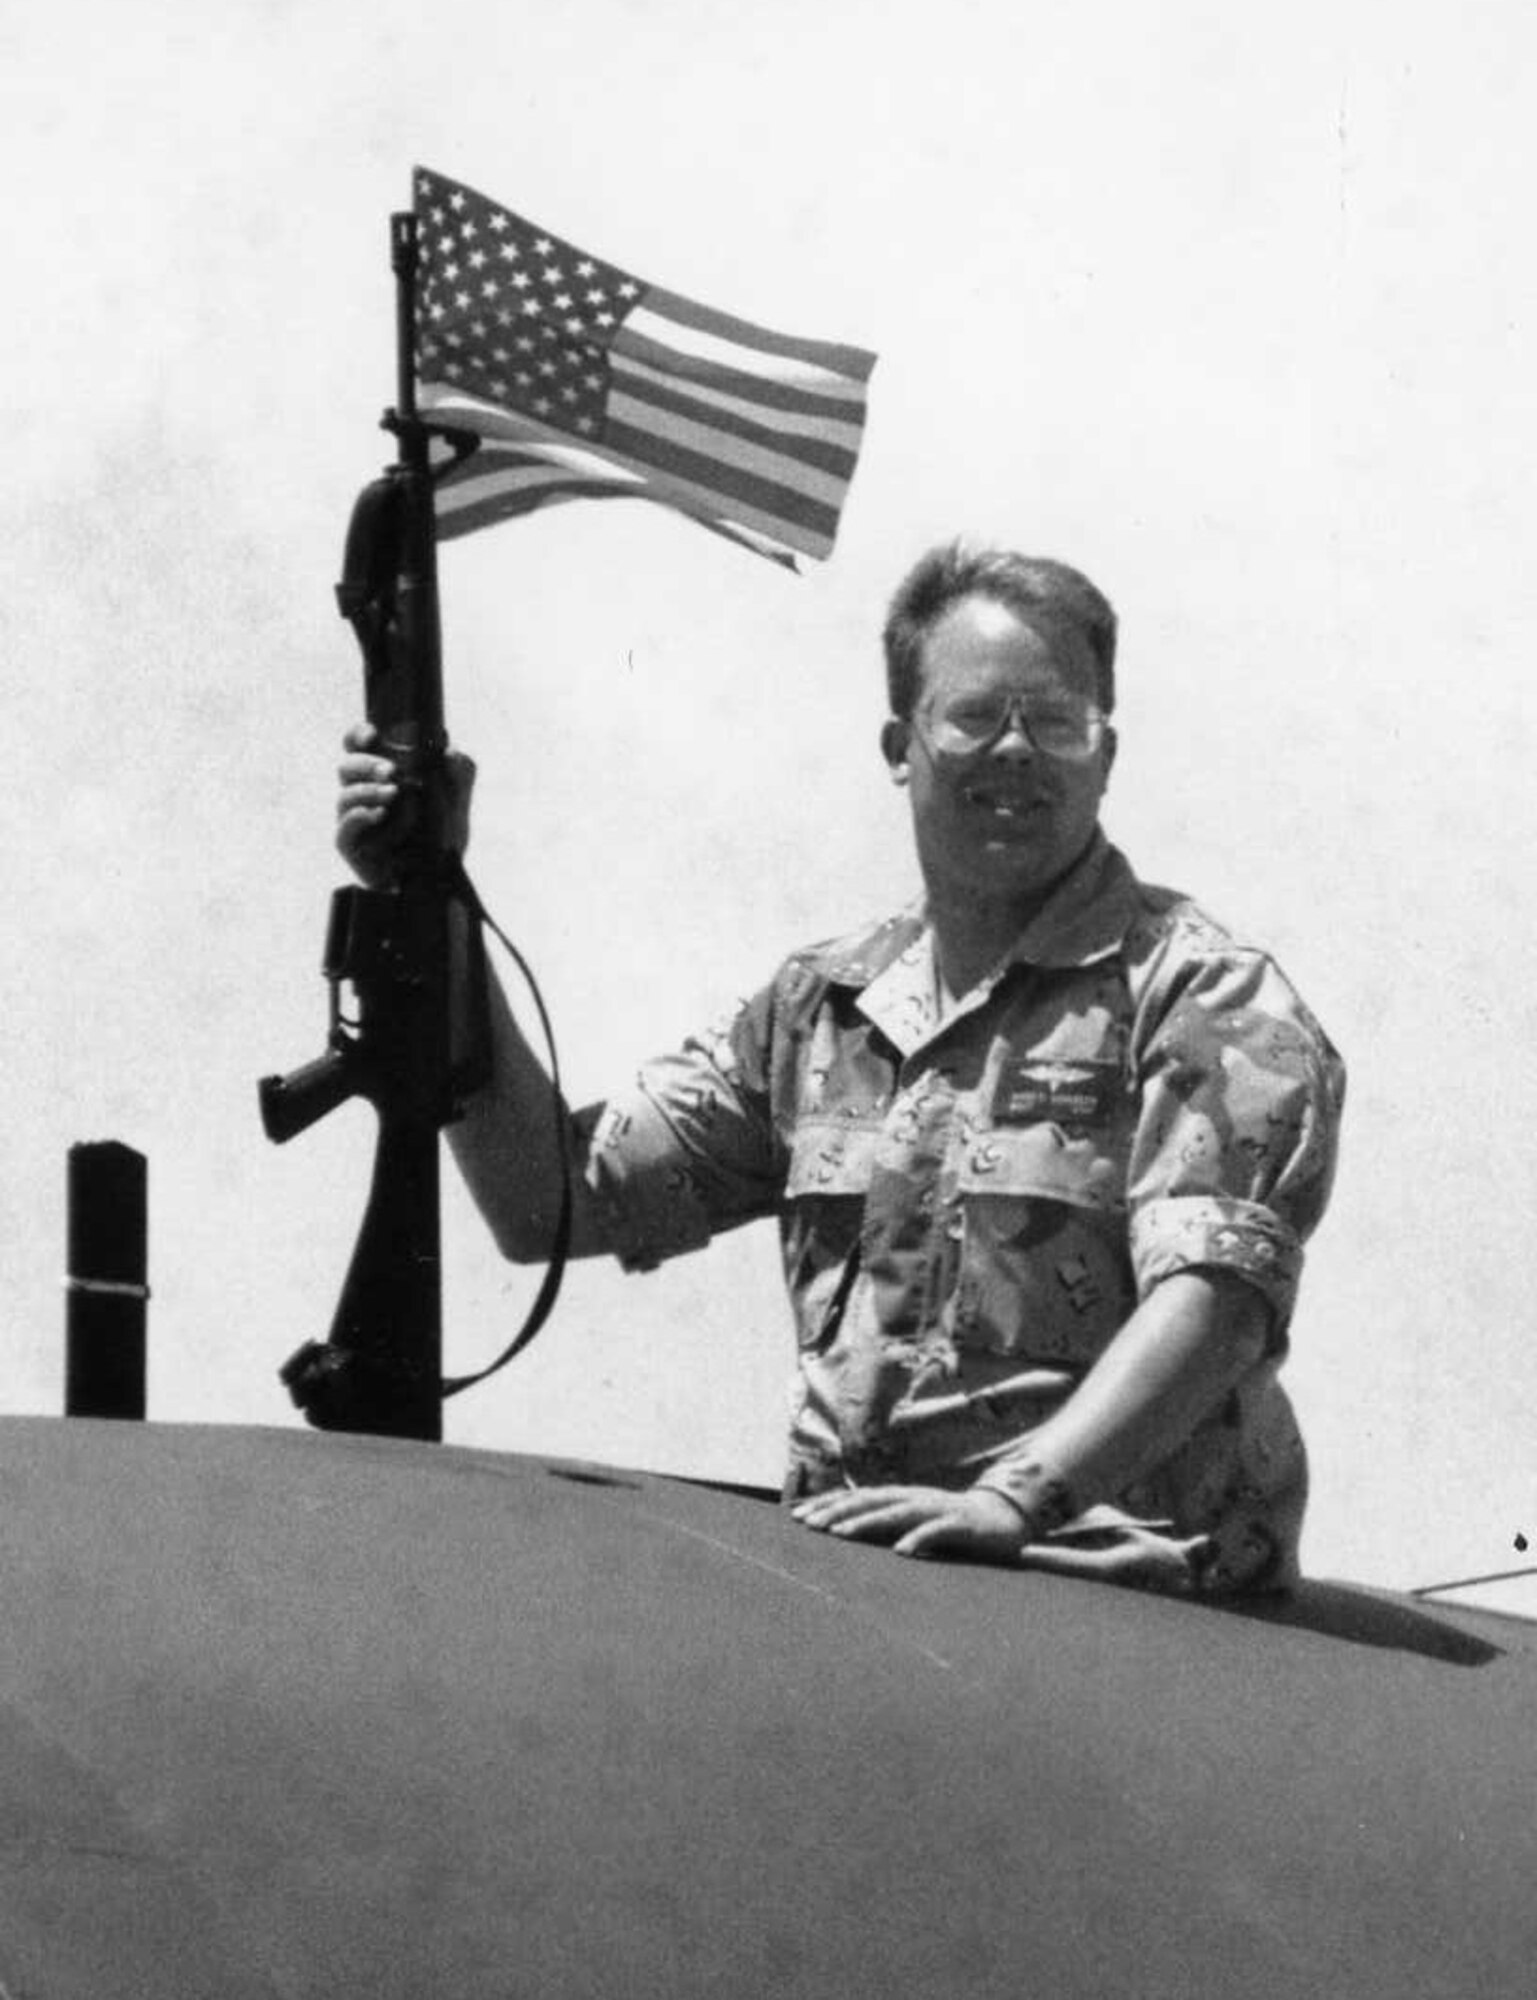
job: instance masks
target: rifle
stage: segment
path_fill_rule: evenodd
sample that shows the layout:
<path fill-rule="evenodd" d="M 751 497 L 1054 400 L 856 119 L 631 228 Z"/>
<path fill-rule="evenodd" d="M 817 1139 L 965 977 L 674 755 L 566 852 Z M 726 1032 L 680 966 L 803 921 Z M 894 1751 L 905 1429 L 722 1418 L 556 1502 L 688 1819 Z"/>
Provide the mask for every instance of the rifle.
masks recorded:
<path fill-rule="evenodd" d="M 424 422 L 416 412 L 413 347 L 417 249 L 415 219 L 409 212 L 390 218 L 397 303 L 397 404 L 381 420 L 397 441 L 397 461 L 361 492 L 351 517 L 337 597 L 363 651 L 366 712 L 381 752 L 396 764 L 406 825 L 392 887 L 343 887 L 333 893 L 322 968 L 331 990 L 326 1052 L 287 1075 L 262 1078 L 258 1098 L 266 1136 L 283 1144 L 354 1096 L 371 1101 L 378 1115 L 377 1147 L 368 1204 L 327 1343 L 303 1344 L 279 1371 L 296 1404 L 316 1426 L 438 1441 L 443 1395 L 459 1385 L 442 1382 L 439 1135 L 490 1068 L 483 910 L 449 841 L 443 770 L 448 741 L 444 721 L 431 439 L 446 437 L 458 463 L 478 441 Z M 355 994 L 355 1018 L 343 1018 L 342 985 Z M 454 980 L 463 979 L 463 1005 L 455 1005 Z M 455 1019 L 469 1027 L 455 1047 Z"/>

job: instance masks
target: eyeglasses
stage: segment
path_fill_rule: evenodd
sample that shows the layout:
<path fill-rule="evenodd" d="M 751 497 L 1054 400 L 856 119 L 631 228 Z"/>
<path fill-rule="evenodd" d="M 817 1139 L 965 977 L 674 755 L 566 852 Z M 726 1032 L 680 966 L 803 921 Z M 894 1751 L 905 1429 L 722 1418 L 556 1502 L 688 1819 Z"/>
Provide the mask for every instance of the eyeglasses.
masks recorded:
<path fill-rule="evenodd" d="M 934 752 L 957 759 L 978 756 L 1000 738 L 1012 722 L 1038 754 L 1065 761 L 1084 762 L 1093 756 L 1102 743 L 1107 719 L 1094 705 L 1059 701 L 1032 706 L 1021 695 L 1001 694 L 992 697 L 966 696 L 935 709 L 919 726 Z"/>

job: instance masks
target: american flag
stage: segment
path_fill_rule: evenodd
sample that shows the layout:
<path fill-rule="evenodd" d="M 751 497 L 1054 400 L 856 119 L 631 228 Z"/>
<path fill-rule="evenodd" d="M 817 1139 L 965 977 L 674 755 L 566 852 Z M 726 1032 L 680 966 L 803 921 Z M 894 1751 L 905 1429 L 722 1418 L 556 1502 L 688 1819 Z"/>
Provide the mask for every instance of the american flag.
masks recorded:
<path fill-rule="evenodd" d="M 418 168 L 413 179 L 419 260 L 416 316 L 417 403 L 426 420 L 474 433 L 480 446 L 437 486 L 438 535 L 448 539 L 557 501 L 630 495 L 659 502 L 792 567 L 795 554 L 829 555 L 861 440 L 872 354 L 853 347 L 768 331 L 685 299 L 577 248 L 444 175 Z"/>

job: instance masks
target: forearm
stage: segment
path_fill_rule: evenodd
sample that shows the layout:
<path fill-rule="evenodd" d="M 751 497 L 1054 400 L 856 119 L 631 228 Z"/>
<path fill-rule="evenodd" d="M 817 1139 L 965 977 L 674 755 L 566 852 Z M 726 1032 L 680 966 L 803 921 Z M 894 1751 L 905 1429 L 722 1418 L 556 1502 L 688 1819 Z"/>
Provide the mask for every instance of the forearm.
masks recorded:
<path fill-rule="evenodd" d="M 557 1119 L 570 1131 L 567 1107 L 556 1099 L 550 1078 L 522 1034 L 497 978 L 487 969 L 491 1071 L 488 1082 L 469 1099 L 462 1116 L 447 1127 L 447 1137 L 458 1170 L 502 1253 L 516 1262 L 538 1262 L 550 1254 L 559 1213 L 563 1173 L 572 1168 L 573 1223 L 571 1255 L 589 1254 L 604 1247 L 591 1200 L 573 1159 L 564 1158 Z"/>
<path fill-rule="evenodd" d="M 1038 1531 L 1059 1525 L 1063 1516 L 1118 1493 L 1166 1460 L 1264 1356 L 1271 1309 L 1259 1292 L 1235 1276 L 1215 1271 L 1180 1271 L 1159 1284 L 1137 1308 L 1067 1402 L 977 1482 L 1009 1496 Z"/>

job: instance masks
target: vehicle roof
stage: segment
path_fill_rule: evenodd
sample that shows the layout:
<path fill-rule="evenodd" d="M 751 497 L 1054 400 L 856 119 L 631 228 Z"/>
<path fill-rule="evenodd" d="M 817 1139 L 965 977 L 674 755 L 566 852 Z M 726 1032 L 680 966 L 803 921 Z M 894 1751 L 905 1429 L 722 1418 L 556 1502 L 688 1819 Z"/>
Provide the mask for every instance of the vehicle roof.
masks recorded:
<path fill-rule="evenodd" d="M 589 1995 L 1052 1995 L 1525 1994 L 1537 1945 L 1531 1892 L 1537 1669 L 1532 1627 L 1333 1584 L 1310 1584 L 1286 1605 L 1230 1611 L 1030 1573 L 901 1560 L 805 1532 L 781 1510 L 738 1493 L 608 1468 L 306 1431 L 0 1419 L 4 1623 L 0 1623 L 0 1990 L 55 2000 L 112 1996 Z"/>

